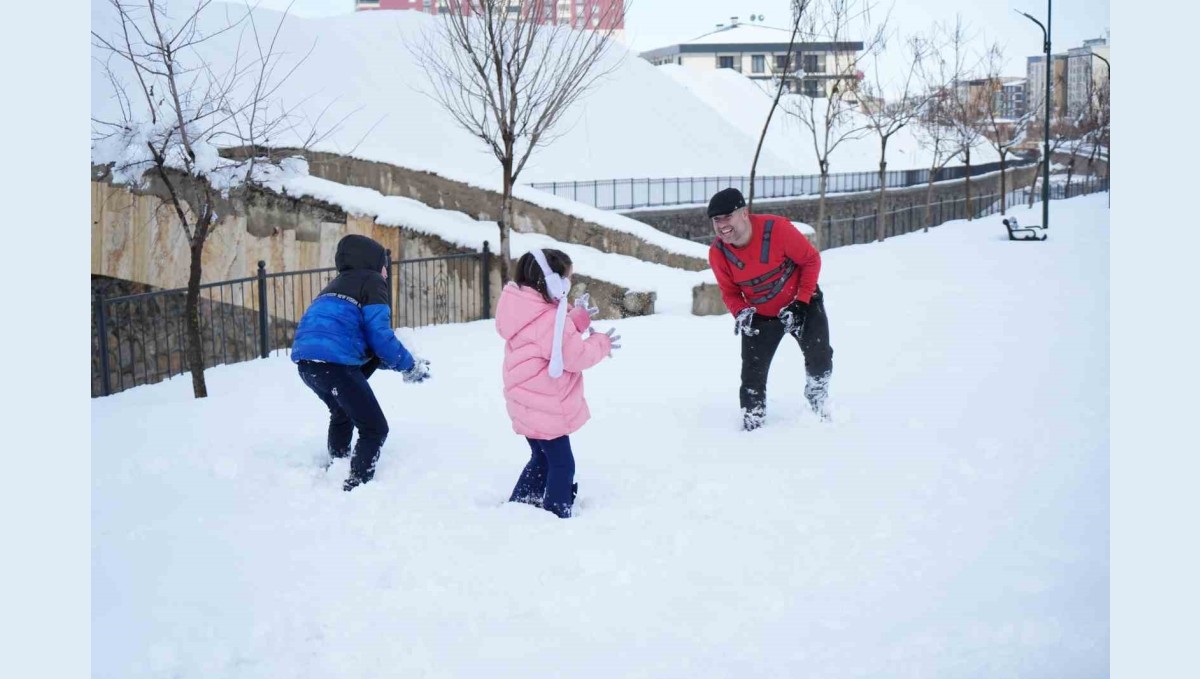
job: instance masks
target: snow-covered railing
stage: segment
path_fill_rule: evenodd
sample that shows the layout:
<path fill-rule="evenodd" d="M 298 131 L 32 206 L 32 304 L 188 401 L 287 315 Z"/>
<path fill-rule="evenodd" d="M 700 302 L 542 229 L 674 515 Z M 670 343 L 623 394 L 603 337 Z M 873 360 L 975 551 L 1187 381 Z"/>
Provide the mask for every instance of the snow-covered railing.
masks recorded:
<path fill-rule="evenodd" d="M 929 226 L 936 226 L 949 221 L 983 217 L 1002 212 L 1001 193 L 989 193 L 971 197 L 969 203 L 965 196 L 948 200 L 940 199 L 929 204 Z M 826 238 L 824 249 L 871 242 L 877 239 L 878 216 L 874 212 L 865 215 L 840 219 L 828 219 L 823 233 Z M 917 199 L 908 205 L 884 213 L 884 236 L 891 237 L 923 229 L 926 225 L 926 202 Z M 1107 178 L 1083 177 L 1069 186 L 1055 181 L 1053 175 L 1049 194 L 1052 200 L 1069 198 L 1107 191 L 1109 183 Z M 1003 204 L 1007 211 L 1031 204 L 1030 187 L 1023 187 L 1008 192 Z M 1041 190 L 1032 191 L 1032 202 L 1041 201 Z"/>
<path fill-rule="evenodd" d="M 750 176 L 711 176 L 707 177 L 639 178 L 558 182 L 537 182 L 530 184 L 534 188 L 602 209 L 619 210 L 705 203 L 717 191 L 731 186 L 749 194 Z M 816 195 L 820 190 L 820 175 L 769 175 L 755 177 L 754 197 L 759 198 L 777 198 Z M 827 178 L 827 194 L 878 190 L 881 184 L 878 171 L 831 173 Z M 930 168 L 888 171 L 884 175 L 885 188 L 903 188 L 924 185 L 929 182 Z M 944 167 L 935 174 L 934 182 L 961 179 L 967 175 L 965 166 Z M 998 171 L 1000 162 L 971 166 L 971 177 Z M 1006 167 L 1013 169 L 1034 164 L 1036 160 L 1011 160 Z"/>

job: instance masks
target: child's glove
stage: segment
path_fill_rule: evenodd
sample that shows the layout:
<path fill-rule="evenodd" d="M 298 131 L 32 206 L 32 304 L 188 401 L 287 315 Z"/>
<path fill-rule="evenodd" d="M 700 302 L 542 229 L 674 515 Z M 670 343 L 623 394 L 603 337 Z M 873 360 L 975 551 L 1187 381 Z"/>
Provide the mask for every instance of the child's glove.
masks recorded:
<path fill-rule="evenodd" d="M 587 312 L 589 317 L 595 317 L 599 312 L 598 307 L 591 306 L 590 298 L 590 294 L 585 292 L 576 299 L 574 303 L 574 307 L 584 308 Z"/>
<path fill-rule="evenodd" d="M 752 327 L 753 317 L 756 311 L 756 307 L 749 307 L 739 312 L 735 318 L 735 335 L 740 334 L 749 337 L 757 335 L 760 331 Z"/>
<path fill-rule="evenodd" d="M 610 349 L 609 356 L 612 356 L 611 350 L 617 349 L 621 348 L 620 342 L 621 336 L 615 334 L 615 328 L 611 328 L 604 332 L 610 338 Z"/>
<path fill-rule="evenodd" d="M 428 360 L 414 357 L 414 363 L 413 367 L 406 371 L 402 371 L 403 379 L 406 383 L 420 383 L 431 377 L 430 364 Z"/>

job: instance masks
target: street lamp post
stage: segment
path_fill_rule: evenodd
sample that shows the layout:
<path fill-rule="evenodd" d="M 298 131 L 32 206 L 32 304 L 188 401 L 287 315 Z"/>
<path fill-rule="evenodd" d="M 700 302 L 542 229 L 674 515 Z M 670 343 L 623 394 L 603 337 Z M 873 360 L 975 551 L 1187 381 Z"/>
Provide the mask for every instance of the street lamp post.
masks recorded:
<path fill-rule="evenodd" d="M 1043 228 L 1048 229 L 1049 225 L 1049 199 L 1050 152 L 1049 148 L 1050 130 L 1051 89 L 1052 75 L 1051 38 L 1051 0 L 1047 0 L 1047 20 L 1045 25 L 1027 13 L 1018 12 L 1036 24 L 1042 29 L 1044 36 L 1044 51 L 1046 62 L 1046 76 L 1044 110 L 1043 175 L 1042 199 L 1043 203 Z"/>

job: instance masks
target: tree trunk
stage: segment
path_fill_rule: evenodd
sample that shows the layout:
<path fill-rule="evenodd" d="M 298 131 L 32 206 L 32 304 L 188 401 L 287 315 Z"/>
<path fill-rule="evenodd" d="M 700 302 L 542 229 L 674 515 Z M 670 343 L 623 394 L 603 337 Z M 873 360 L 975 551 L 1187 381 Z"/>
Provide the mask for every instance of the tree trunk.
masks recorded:
<path fill-rule="evenodd" d="M 882 136 L 881 149 L 881 158 L 879 166 L 879 188 L 877 202 L 877 241 L 881 242 L 885 240 L 885 230 L 884 225 L 885 213 L 885 191 L 886 169 L 887 165 L 886 160 L 886 152 L 887 138 Z"/>
<path fill-rule="evenodd" d="M 965 177 L 965 200 L 966 218 L 970 222 L 973 218 L 971 184 L 970 148 L 967 147 L 964 155 L 966 172 Z"/>
<path fill-rule="evenodd" d="M 1070 197 L 1070 189 L 1072 177 L 1074 172 L 1075 160 L 1074 150 L 1072 150 L 1072 155 L 1067 164 L 1067 174 L 1065 192 L 1064 197 Z"/>
<path fill-rule="evenodd" d="M 1000 182 L 1001 204 L 1001 212 L 1002 216 L 1006 214 L 1007 195 L 1006 172 L 1006 159 L 1007 149 L 1000 151 Z"/>
<path fill-rule="evenodd" d="M 817 245 L 818 249 L 822 249 L 827 237 L 825 233 L 826 196 L 827 184 L 827 164 L 823 163 L 821 165 L 822 169 L 819 180 L 818 218 L 815 227 L 817 238 Z"/>
<path fill-rule="evenodd" d="M 511 159 L 502 163 L 503 181 L 501 215 L 498 223 L 499 229 L 499 248 L 498 253 L 501 269 L 501 286 L 506 285 L 511 279 L 510 227 L 514 222 L 513 200 L 512 195 L 513 190 L 512 163 Z"/>
<path fill-rule="evenodd" d="M 936 173 L 936 169 L 931 169 L 927 189 L 925 213 L 925 226 L 924 231 L 927 233 L 932 223 L 932 200 L 934 189 L 934 178 Z"/>
<path fill-rule="evenodd" d="M 204 371 L 204 360 L 198 307 L 202 266 L 202 253 L 208 230 L 207 221 L 211 221 L 211 217 L 203 214 L 197 221 L 195 234 L 190 248 L 191 260 L 185 303 L 185 312 L 187 337 L 186 360 L 192 376 L 194 398 L 207 398 L 207 392 Z"/>
<path fill-rule="evenodd" d="M 1028 206 L 1031 210 L 1035 201 L 1035 197 L 1037 194 L 1037 187 L 1039 178 L 1041 175 L 1041 164 L 1039 163 L 1035 170 L 1030 183 Z"/>

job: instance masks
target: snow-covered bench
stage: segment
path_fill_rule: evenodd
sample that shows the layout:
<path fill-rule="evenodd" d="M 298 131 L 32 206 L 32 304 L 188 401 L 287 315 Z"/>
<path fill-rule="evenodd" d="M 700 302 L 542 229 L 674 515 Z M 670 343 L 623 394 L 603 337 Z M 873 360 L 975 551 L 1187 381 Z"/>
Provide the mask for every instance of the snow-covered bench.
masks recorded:
<path fill-rule="evenodd" d="M 1045 241 L 1048 235 L 1043 227 L 1038 226 L 1024 227 L 1019 226 L 1017 219 L 1014 217 L 1008 217 L 1002 220 L 1008 231 L 1009 240 L 1034 241 Z"/>

